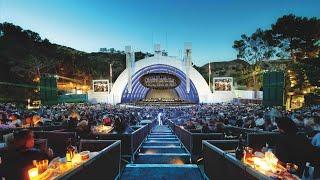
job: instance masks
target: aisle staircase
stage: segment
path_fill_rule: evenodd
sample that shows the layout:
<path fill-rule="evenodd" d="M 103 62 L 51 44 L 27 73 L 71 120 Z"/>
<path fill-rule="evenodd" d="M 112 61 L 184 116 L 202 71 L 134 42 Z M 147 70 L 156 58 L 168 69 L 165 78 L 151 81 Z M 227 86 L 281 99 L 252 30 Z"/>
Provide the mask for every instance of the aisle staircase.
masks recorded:
<path fill-rule="evenodd" d="M 199 180 L 203 179 L 201 172 L 198 166 L 194 164 L 190 164 L 190 154 L 181 143 L 179 139 L 174 135 L 169 127 L 164 125 L 154 127 L 151 132 L 147 137 L 144 142 L 140 148 L 134 163 L 126 165 L 121 177 L 122 180 L 157 180 L 155 179 L 168 180 L 180 179 L 187 180 Z"/>

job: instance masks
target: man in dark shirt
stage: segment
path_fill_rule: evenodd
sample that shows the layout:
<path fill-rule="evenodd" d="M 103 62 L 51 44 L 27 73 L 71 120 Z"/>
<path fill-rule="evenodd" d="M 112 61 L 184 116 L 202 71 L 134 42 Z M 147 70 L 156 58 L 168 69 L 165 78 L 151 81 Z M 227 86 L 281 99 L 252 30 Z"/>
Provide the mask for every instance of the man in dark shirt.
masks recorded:
<path fill-rule="evenodd" d="M 13 147 L 9 147 L 1 153 L 2 160 L 1 169 L 3 169 L 2 176 L 8 179 L 28 179 L 28 170 L 34 167 L 32 161 L 37 159 L 37 161 L 51 158 L 53 154 L 51 148 L 47 152 L 43 152 L 38 149 L 34 149 L 34 139 L 32 131 L 26 129 L 19 131 L 14 133 L 14 143 Z"/>
<path fill-rule="evenodd" d="M 319 155 L 317 152 L 318 150 L 314 148 L 306 137 L 302 135 L 297 134 L 297 128 L 295 124 L 291 119 L 285 117 L 283 118 L 277 118 L 276 121 L 279 131 L 281 135 L 279 138 L 275 148 L 277 158 L 284 163 L 292 163 L 298 165 L 298 169 L 297 174 L 301 177 L 305 167 L 307 161 L 314 165 L 320 163 Z"/>

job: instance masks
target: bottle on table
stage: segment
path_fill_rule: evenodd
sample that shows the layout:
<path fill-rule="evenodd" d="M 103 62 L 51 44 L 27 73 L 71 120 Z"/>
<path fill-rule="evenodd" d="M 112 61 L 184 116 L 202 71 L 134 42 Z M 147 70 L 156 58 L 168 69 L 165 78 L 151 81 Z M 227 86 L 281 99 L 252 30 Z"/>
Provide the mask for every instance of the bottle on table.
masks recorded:
<path fill-rule="evenodd" d="M 266 142 L 266 144 L 261 150 L 262 153 L 265 153 L 270 150 L 268 142 Z"/>
<path fill-rule="evenodd" d="M 66 159 L 67 162 L 71 162 L 72 160 L 72 159 L 77 152 L 77 151 L 76 147 L 72 145 L 72 141 L 70 137 L 67 142 Z"/>
<path fill-rule="evenodd" d="M 314 168 L 310 167 L 310 163 L 308 162 L 307 162 L 305 167 L 304 170 L 302 178 L 306 180 L 307 180 L 311 179 L 309 180 L 313 179 L 311 178 L 311 174 L 313 174 L 313 169 Z"/>
<path fill-rule="evenodd" d="M 243 160 L 242 159 L 244 155 L 244 151 L 243 142 L 242 134 L 240 134 L 239 139 L 238 146 L 237 146 L 235 154 L 237 159 L 239 160 Z"/>

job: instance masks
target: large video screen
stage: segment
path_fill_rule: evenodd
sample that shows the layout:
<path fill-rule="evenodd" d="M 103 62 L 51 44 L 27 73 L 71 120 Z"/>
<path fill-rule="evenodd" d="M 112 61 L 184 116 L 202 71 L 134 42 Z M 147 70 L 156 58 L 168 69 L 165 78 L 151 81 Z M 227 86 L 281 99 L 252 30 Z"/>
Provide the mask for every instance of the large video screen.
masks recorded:
<path fill-rule="evenodd" d="M 218 79 L 214 79 L 214 90 L 217 91 L 231 91 L 232 89 L 232 78 L 220 78 Z"/>
<path fill-rule="evenodd" d="M 109 92 L 109 80 L 93 80 L 93 91 L 96 92 Z"/>

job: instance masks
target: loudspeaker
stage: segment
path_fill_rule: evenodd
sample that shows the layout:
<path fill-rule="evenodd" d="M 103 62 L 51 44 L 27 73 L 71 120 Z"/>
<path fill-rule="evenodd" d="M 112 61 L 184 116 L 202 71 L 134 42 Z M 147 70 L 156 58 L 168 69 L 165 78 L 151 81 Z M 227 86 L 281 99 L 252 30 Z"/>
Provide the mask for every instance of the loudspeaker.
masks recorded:
<path fill-rule="evenodd" d="M 268 72 L 263 74 L 263 105 L 268 106 L 283 106 L 284 104 L 284 95 L 285 81 L 285 77 L 283 72 Z"/>
<path fill-rule="evenodd" d="M 50 75 L 47 75 L 45 74 L 41 76 L 40 81 L 40 94 L 41 104 L 46 105 L 50 105 L 57 104 L 58 100 L 57 91 L 57 80 L 54 76 Z"/>

